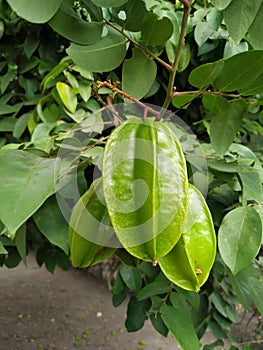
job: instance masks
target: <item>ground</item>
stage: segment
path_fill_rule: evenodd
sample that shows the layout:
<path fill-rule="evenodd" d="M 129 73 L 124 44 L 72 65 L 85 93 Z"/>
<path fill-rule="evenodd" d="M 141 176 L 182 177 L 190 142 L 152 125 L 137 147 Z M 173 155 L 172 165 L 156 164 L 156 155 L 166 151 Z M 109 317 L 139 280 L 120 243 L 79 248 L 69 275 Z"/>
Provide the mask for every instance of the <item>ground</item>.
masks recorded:
<path fill-rule="evenodd" d="M 28 259 L 28 268 L 21 264 L 16 268 L 9 270 L 5 268 L 0 269 L 1 290 L 0 319 L 0 350 L 36 350 L 40 349 L 49 350 L 72 350 L 76 349 L 107 350 L 115 349 L 122 350 L 175 350 L 179 349 L 171 335 L 166 339 L 154 331 L 150 323 L 146 323 L 145 327 L 140 331 L 135 333 L 127 333 L 124 326 L 126 305 L 124 304 L 117 308 L 112 307 L 111 295 L 105 282 L 91 275 L 87 271 L 72 269 L 66 272 L 56 268 L 54 275 L 46 271 L 44 267 L 40 269 L 36 264 L 33 256 Z M 204 342 L 210 342 L 214 340 L 210 334 L 206 334 Z"/>

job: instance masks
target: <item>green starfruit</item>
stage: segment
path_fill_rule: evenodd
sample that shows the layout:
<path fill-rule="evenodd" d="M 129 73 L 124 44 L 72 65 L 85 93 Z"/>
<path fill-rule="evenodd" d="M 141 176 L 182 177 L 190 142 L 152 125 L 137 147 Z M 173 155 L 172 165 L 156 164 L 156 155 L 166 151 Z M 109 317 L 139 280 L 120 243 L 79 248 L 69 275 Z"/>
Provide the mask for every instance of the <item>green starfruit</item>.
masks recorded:
<path fill-rule="evenodd" d="M 72 213 L 69 225 L 69 237 L 71 257 L 72 263 L 74 267 L 86 267 L 90 265 L 94 265 L 110 257 L 115 251 L 118 245 L 108 214 L 107 209 L 103 204 L 102 182 L 100 177 L 94 181 L 88 190 L 79 200 L 75 206 Z"/>
<path fill-rule="evenodd" d="M 189 185 L 189 211 L 184 226 L 183 232 L 179 241 L 171 251 L 166 256 L 159 259 L 159 264 L 161 269 L 168 279 L 177 285 L 184 289 L 194 291 L 199 291 L 200 287 L 204 284 L 208 277 L 214 261 L 216 253 L 216 238 L 212 218 L 210 212 L 202 195 L 193 185 Z"/>
<path fill-rule="evenodd" d="M 158 259 L 167 254 L 179 240 L 182 230 L 187 211 L 188 201 L 188 185 L 185 159 L 180 144 L 173 132 L 162 122 L 155 122 L 151 117 L 143 120 L 134 117 L 124 122 L 112 132 L 106 145 L 103 163 L 103 185 L 105 198 L 112 224 L 119 240 L 125 249 L 137 258 L 157 264 Z"/>

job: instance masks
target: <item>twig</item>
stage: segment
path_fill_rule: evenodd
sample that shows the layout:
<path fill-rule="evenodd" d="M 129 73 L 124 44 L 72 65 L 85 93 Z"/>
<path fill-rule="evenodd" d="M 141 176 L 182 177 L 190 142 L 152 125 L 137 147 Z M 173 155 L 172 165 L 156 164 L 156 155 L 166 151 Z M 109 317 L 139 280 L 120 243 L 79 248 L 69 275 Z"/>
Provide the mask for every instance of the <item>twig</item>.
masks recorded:
<path fill-rule="evenodd" d="M 105 19 L 105 23 L 121 34 L 129 41 L 139 48 L 154 59 L 162 65 L 170 72 L 174 71 L 172 66 L 161 59 L 153 53 L 146 47 L 142 45 L 141 44 L 130 37 L 122 30 L 115 26 L 110 22 L 106 20 Z"/>
<path fill-rule="evenodd" d="M 105 82 L 98 81 L 98 89 L 102 87 L 107 87 L 111 89 L 114 93 L 117 93 L 130 100 L 138 105 L 143 108 L 144 113 L 142 118 L 145 119 L 147 115 L 148 112 L 152 113 L 156 118 L 156 119 L 160 119 L 160 112 L 159 112 L 148 106 L 143 103 L 137 99 L 129 95 L 124 91 L 119 89 L 116 85 L 120 83 L 119 82 L 115 82 L 113 85 L 110 81 L 103 81 Z"/>
<path fill-rule="evenodd" d="M 168 107 L 173 97 L 175 77 L 177 72 L 179 62 L 182 52 L 184 46 L 184 42 L 185 38 L 188 19 L 192 2 L 193 1 L 184 0 L 180 0 L 183 5 L 184 5 L 183 16 L 182 20 L 181 29 L 178 45 L 175 58 L 173 65 L 173 69 L 170 73 L 167 91 L 166 98 L 163 105 L 161 115 L 163 115 Z"/>

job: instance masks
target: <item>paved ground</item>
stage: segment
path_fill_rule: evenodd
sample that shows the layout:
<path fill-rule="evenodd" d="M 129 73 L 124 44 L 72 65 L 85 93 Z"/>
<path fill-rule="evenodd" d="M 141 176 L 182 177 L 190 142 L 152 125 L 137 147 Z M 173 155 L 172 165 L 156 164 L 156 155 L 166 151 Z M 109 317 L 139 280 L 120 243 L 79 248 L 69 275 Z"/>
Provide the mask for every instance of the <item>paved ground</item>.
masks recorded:
<path fill-rule="evenodd" d="M 157 334 L 153 329 L 150 323 L 146 323 L 145 327 L 140 331 L 135 333 L 127 333 L 124 327 L 126 306 L 122 305 L 117 308 L 112 307 L 111 295 L 104 282 L 92 276 L 85 271 L 76 270 L 62 271 L 57 268 L 53 276 L 43 268 L 39 269 L 34 260 L 30 257 L 28 269 L 22 264 L 15 269 L 9 270 L 5 268 L 0 269 L 1 293 L 0 316 L 0 350 L 36 350 L 40 349 L 47 350 L 73 350 L 77 348 L 83 350 L 89 349 L 94 350 L 175 350 L 180 349 L 172 337 L 165 338 Z M 206 343 L 213 340 L 208 333 L 205 339 Z"/>

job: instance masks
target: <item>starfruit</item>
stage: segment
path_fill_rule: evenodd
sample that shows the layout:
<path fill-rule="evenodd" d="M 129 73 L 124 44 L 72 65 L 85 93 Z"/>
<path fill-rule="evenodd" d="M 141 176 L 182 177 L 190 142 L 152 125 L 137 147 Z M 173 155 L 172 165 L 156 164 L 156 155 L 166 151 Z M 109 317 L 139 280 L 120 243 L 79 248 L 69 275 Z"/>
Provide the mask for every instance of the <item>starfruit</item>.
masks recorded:
<path fill-rule="evenodd" d="M 186 165 L 184 156 L 179 142 L 173 132 L 162 122 L 155 122 L 151 117 L 143 120 L 133 117 L 124 122 L 112 132 L 106 144 L 103 163 L 103 181 L 104 195 L 113 227 L 120 242 L 129 253 L 140 259 L 157 264 L 158 259 L 166 255 L 176 244 L 180 237 L 187 211 L 188 201 L 188 185 Z"/>
<path fill-rule="evenodd" d="M 207 279 L 215 259 L 216 251 L 216 238 L 212 218 L 210 212 L 202 195 L 193 185 L 189 185 L 189 205 L 188 214 L 184 225 L 183 232 L 179 241 L 171 251 L 165 256 L 158 260 L 161 269 L 168 279 L 177 285 L 184 289 L 197 292 Z"/>
<path fill-rule="evenodd" d="M 115 251 L 119 244 L 117 240 L 109 218 L 107 209 L 104 205 L 103 200 L 102 181 L 101 178 L 95 180 L 85 194 L 78 201 L 74 208 L 70 219 L 69 228 L 69 237 L 71 257 L 72 265 L 75 267 L 86 267 L 90 265 L 94 265 L 110 257 Z"/>

